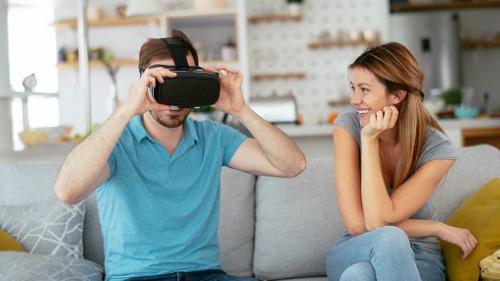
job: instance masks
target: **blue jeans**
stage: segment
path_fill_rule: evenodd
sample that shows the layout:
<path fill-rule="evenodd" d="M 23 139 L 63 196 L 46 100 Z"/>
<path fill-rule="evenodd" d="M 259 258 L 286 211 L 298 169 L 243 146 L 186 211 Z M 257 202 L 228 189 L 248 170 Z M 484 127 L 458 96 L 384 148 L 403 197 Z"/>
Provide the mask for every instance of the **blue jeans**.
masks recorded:
<path fill-rule="evenodd" d="M 385 226 L 357 236 L 352 236 L 347 233 L 332 247 L 328 255 L 326 264 L 327 274 L 329 281 L 338 281 L 357 280 L 370 281 L 381 280 L 385 281 L 400 280 L 410 281 L 414 280 L 437 281 L 442 281 L 446 280 L 446 273 L 444 264 L 444 260 L 439 249 L 432 249 L 415 243 L 411 243 L 408 237 L 404 231 L 397 227 L 391 226 Z"/>
<path fill-rule="evenodd" d="M 167 274 L 159 276 L 141 277 L 136 277 L 127 280 L 131 281 L 254 281 L 257 279 L 241 277 L 233 276 L 227 274 L 222 270 L 216 269 L 214 270 L 209 270 L 190 272 L 179 272 Z"/>

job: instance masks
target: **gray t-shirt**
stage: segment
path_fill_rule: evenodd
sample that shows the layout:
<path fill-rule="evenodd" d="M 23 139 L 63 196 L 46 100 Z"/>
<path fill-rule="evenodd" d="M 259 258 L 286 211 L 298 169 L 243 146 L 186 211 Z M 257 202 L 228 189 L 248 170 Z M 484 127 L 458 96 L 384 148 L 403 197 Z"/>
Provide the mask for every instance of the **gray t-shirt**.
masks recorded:
<path fill-rule="evenodd" d="M 432 127 L 428 127 L 426 130 L 426 140 L 419 159 L 417 163 L 417 169 L 428 161 L 439 159 L 453 159 L 451 160 L 457 159 L 456 148 L 444 134 Z M 356 140 L 361 149 L 361 128 L 358 112 L 354 110 L 342 114 L 337 117 L 333 124 L 340 126 L 347 130 Z M 437 208 L 428 201 L 415 214 L 410 217 L 413 219 L 438 220 L 437 212 Z M 439 239 L 436 237 L 423 237 L 419 238 L 411 238 L 410 241 L 418 243 L 422 243 L 429 247 L 435 248 L 439 248 Z M 387 190 L 389 194 L 392 192 L 392 188 L 388 186 Z"/>

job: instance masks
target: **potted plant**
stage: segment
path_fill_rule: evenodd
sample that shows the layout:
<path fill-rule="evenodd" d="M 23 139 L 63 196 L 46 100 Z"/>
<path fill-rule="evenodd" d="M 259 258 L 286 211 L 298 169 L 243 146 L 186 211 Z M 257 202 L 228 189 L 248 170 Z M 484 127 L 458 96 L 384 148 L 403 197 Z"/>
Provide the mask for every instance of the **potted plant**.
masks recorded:
<path fill-rule="evenodd" d="M 303 12 L 302 11 L 303 0 L 289 0 L 285 1 L 287 2 L 288 11 L 290 15 L 299 15 Z"/>

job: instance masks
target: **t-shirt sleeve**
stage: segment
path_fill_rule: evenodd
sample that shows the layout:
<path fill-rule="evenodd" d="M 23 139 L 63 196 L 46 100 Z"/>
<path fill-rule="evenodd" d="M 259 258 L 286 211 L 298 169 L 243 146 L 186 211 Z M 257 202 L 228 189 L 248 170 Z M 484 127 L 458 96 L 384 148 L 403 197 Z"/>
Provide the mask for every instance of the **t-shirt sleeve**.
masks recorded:
<path fill-rule="evenodd" d="M 225 147 L 224 151 L 223 164 L 224 166 L 228 166 L 230 161 L 237 150 L 240 146 L 247 138 L 247 136 L 235 129 L 228 126 L 221 126 L 221 138 L 224 143 L 224 147 Z"/>
<path fill-rule="evenodd" d="M 360 143 L 360 133 L 361 129 L 359 119 L 357 116 L 357 111 L 349 111 L 339 115 L 335 120 L 333 124 L 333 125 L 337 125 L 345 129 L 355 138 L 359 145 Z"/>
<path fill-rule="evenodd" d="M 429 161 L 433 160 L 442 159 L 446 159 L 453 160 L 457 159 L 456 147 L 454 146 L 445 134 L 439 131 L 434 128 L 428 128 L 426 132 L 427 136 L 427 139 L 425 144 L 419 162 L 418 160 L 417 168 Z"/>

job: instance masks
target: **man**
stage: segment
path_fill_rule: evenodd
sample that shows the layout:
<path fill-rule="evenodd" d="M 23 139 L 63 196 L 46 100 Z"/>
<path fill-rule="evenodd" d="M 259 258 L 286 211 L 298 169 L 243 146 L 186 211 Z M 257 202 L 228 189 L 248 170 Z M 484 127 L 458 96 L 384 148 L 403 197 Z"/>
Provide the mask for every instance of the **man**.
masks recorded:
<path fill-rule="evenodd" d="M 249 130 L 254 138 L 248 138 L 230 127 L 211 121 L 195 121 L 187 117 L 191 109 L 160 104 L 156 102 L 148 91 L 148 87 L 164 82 L 163 77 L 176 77 L 175 73 L 164 67 L 148 68 L 153 65 L 174 65 L 171 52 L 163 39 L 151 39 L 144 43 L 140 51 L 139 66 L 142 74 L 122 103 L 108 119 L 91 135 L 71 151 L 62 164 L 54 186 L 57 197 L 66 204 L 75 204 L 96 190 L 99 212 L 104 238 L 106 280 L 142 280 L 176 280 L 179 276 L 194 280 L 205 278 L 212 280 L 228 280 L 237 278 L 225 274 L 221 269 L 217 237 L 220 175 L 222 167 L 226 166 L 253 174 L 282 177 L 294 177 L 305 169 L 306 162 L 303 153 L 284 133 L 258 116 L 245 102 L 241 91 L 242 73 L 223 65 L 217 68 L 203 67 L 205 71 L 218 71 L 220 80 L 220 96 L 214 107 L 223 112 L 230 114 Z M 197 54 L 190 41 L 182 32 L 173 29 L 172 36 L 182 42 L 189 66 L 199 65 Z"/>

